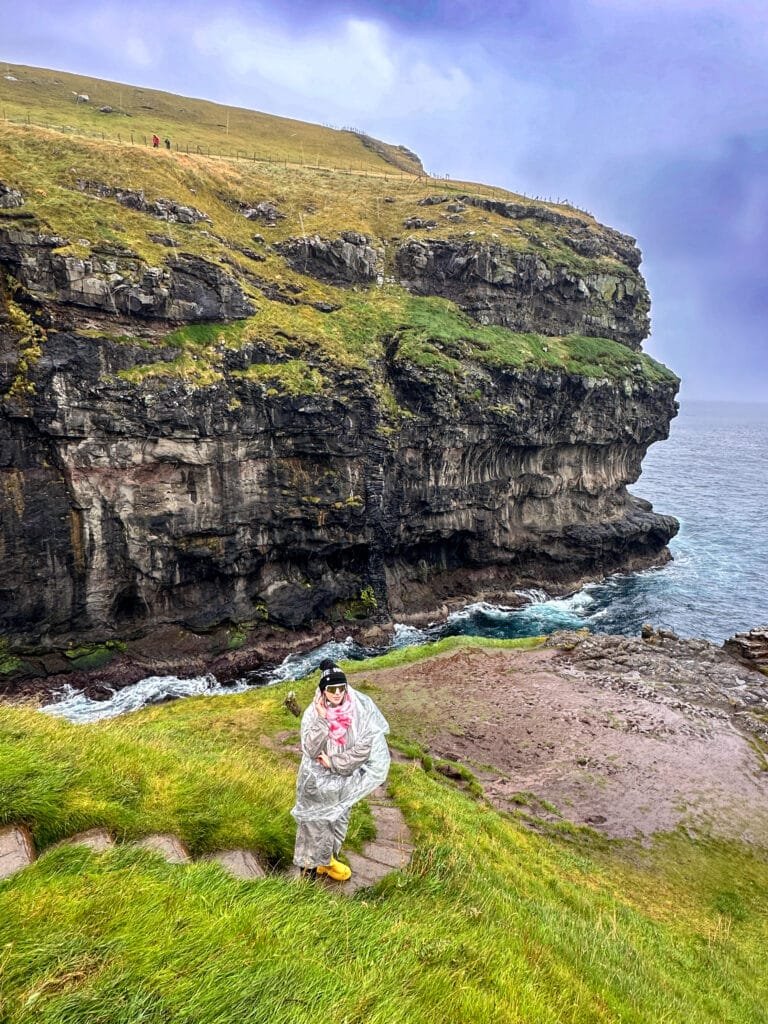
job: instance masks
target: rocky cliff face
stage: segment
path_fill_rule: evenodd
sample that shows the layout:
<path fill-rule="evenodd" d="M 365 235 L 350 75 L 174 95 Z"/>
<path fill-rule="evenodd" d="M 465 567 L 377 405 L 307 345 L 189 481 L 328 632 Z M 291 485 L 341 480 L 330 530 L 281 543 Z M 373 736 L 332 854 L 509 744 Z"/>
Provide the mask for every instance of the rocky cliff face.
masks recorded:
<path fill-rule="evenodd" d="M 168 259 L 163 267 L 149 267 L 131 250 L 112 245 L 93 246 L 88 260 L 61 254 L 54 251 L 67 243 L 65 239 L 28 230 L 0 227 L 0 265 L 5 265 L 14 280 L 39 301 L 69 304 L 113 314 L 177 321 L 194 321 L 228 319 L 248 316 L 256 309 L 243 293 L 241 286 L 233 277 L 199 256 L 183 253 Z"/>
<path fill-rule="evenodd" d="M 0 336 L 0 630 L 21 652 L 145 635 L 169 625 L 197 631 L 241 623 L 256 641 L 262 628 L 306 628 L 319 621 L 340 622 L 429 612 L 449 596 L 502 595 L 521 585 L 568 585 L 582 578 L 659 561 L 678 524 L 627 493 L 649 444 L 667 435 L 677 383 L 670 375 L 590 376 L 563 368 L 496 366 L 469 357 L 462 378 L 415 363 L 399 347 L 397 335 L 384 339 L 383 356 L 364 373 L 317 358 L 327 385 L 311 394 L 288 394 L 249 376 L 249 368 L 284 362 L 287 354 L 260 340 L 218 353 L 217 376 L 201 388 L 168 374 L 135 379 L 125 372 L 145 363 L 150 342 L 157 365 L 177 360 L 178 349 L 163 346 L 162 321 L 224 321 L 253 313 L 248 283 L 199 255 L 172 254 L 161 267 L 151 267 L 130 250 L 93 247 L 88 260 L 58 252 L 64 240 L 21 223 L 0 228 L 0 264 L 5 275 Z M 580 269 L 486 240 L 427 237 L 376 239 L 350 230 L 335 237 L 287 238 L 273 249 L 294 271 L 347 288 L 395 277 L 412 292 L 449 297 L 481 321 L 553 335 L 574 333 L 613 338 L 634 350 L 646 331 L 648 302 L 632 239 L 564 217 L 564 245 L 610 262 Z M 498 218 L 515 219 L 515 204 L 501 204 Z M 170 208 L 146 203 L 143 211 L 156 218 Z"/>

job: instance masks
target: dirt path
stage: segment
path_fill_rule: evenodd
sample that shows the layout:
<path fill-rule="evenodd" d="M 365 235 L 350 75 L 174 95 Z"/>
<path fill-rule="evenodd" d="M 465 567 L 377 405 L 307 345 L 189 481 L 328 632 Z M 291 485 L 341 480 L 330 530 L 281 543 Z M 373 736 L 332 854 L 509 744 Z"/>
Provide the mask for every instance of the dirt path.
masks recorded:
<path fill-rule="evenodd" d="M 458 652 L 400 668 L 363 673 L 356 679 L 376 687 L 376 698 L 396 732 L 415 737 L 435 756 L 464 763 L 477 772 L 488 798 L 501 809 L 518 808 L 528 800 L 538 816 L 548 817 L 545 801 L 574 823 L 587 824 L 612 837 L 644 837 L 682 825 L 723 836 L 741 837 L 768 847 L 768 772 L 750 740 L 737 731 L 727 713 L 684 703 L 677 694 L 645 688 L 641 694 L 615 689 L 615 677 L 577 671 L 574 656 L 551 648 L 530 652 L 480 649 Z"/>

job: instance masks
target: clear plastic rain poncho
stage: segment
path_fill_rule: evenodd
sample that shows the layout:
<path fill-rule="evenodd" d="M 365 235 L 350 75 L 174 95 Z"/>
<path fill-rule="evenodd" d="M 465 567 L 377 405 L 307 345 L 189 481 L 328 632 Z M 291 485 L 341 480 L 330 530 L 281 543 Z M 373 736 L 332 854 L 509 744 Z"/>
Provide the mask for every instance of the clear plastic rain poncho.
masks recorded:
<path fill-rule="evenodd" d="M 352 806 L 369 794 L 386 780 L 390 763 L 390 756 L 385 736 L 389 731 L 388 723 L 371 698 L 348 686 L 348 694 L 351 701 L 351 721 L 343 743 L 338 743 L 331 737 L 328 723 L 318 714 L 313 702 L 303 713 L 301 728 L 302 760 L 298 771 L 296 804 L 291 812 L 298 825 L 293 863 L 305 868 L 328 865 L 332 857 L 338 854 L 345 836 Z M 317 757 L 325 752 L 333 763 L 330 770 L 318 763 Z"/>

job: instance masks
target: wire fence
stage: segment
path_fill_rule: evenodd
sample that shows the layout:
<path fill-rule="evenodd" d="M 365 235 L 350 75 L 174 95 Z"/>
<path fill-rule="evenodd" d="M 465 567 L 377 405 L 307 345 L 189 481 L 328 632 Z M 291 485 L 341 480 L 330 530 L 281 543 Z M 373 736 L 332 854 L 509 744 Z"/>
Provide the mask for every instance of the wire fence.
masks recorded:
<path fill-rule="evenodd" d="M 372 177 L 382 177 L 416 181 L 437 180 L 441 177 L 426 172 L 420 173 L 394 169 L 390 171 L 372 169 L 363 164 L 327 165 L 320 162 L 319 157 L 314 161 L 305 159 L 297 160 L 239 147 L 226 147 L 220 148 L 192 139 L 159 139 L 159 143 L 153 143 L 153 134 L 129 129 L 125 131 L 115 132 L 90 130 L 83 127 L 62 124 L 48 120 L 37 120 L 29 114 L 22 117 L 9 115 L 3 107 L 3 119 L 6 123 L 41 128 L 67 135 L 88 138 L 125 146 L 149 148 L 173 152 L 188 156 L 200 156 L 241 162 L 300 167 Z"/>
<path fill-rule="evenodd" d="M 168 139 L 169 146 L 164 138 L 154 145 L 152 133 L 129 129 L 123 132 L 92 131 L 79 126 L 64 125 L 50 121 L 36 120 L 28 113 L 23 117 L 9 116 L 3 107 L 3 119 L 6 123 L 47 129 L 67 135 L 94 139 L 125 146 L 150 148 L 174 152 L 182 155 L 221 159 L 243 163 L 302 168 L 367 177 L 414 181 L 418 183 L 441 182 L 443 187 L 458 193 L 467 191 L 466 186 L 471 184 L 474 189 L 481 188 L 494 194 L 557 205 L 591 216 L 589 212 L 566 199 L 530 194 L 523 191 L 512 192 L 501 187 L 454 181 L 448 185 L 452 175 L 425 171 L 417 172 L 375 170 L 362 164 L 328 165 L 320 163 L 319 154 L 316 161 L 294 160 L 244 148 L 218 148 L 193 140 Z M 362 135 L 366 133 L 354 128 L 336 129 Z"/>

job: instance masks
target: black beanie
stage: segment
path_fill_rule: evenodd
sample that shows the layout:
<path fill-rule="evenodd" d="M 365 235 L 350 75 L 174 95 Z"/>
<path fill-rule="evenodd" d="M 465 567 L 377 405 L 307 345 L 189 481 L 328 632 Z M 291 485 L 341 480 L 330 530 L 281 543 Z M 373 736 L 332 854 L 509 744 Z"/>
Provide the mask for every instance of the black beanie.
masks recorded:
<path fill-rule="evenodd" d="M 347 680 L 345 675 L 342 670 L 334 666 L 323 670 L 319 683 L 320 693 L 324 692 L 326 688 L 329 684 L 334 685 L 347 684 Z"/>

